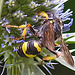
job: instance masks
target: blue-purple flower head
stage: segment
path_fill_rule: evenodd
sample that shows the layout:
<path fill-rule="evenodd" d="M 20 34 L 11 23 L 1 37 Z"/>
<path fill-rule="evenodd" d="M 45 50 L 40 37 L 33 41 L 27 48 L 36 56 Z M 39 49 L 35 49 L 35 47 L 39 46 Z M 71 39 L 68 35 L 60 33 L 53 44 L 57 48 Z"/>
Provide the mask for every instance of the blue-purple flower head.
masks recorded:
<path fill-rule="evenodd" d="M 41 5 L 33 1 L 32 0 L 30 4 L 29 5 L 28 3 L 29 7 L 34 8 L 38 6 L 39 6 Z"/>
<path fill-rule="evenodd" d="M 4 38 L 3 42 L 5 43 L 3 44 L 1 44 L 2 49 L 3 48 L 7 46 L 5 46 L 8 42 L 8 46 L 12 46 L 12 43 L 15 43 L 15 40 L 10 40 L 14 38 L 13 35 L 9 36 L 4 34 L 3 32 L 2 35 Z M 4 46 L 4 44 L 5 44 L 5 45 Z"/>
<path fill-rule="evenodd" d="M 32 0 L 28 6 L 32 9 L 34 9 L 34 12 L 37 8 L 38 7 L 42 5 L 51 9 L 49 10 L 52 11 L 54 14 L 55 15 L 61 19 L 64 23 L 63 27 L 64 25 L 64 30 L 62 31 L 68 31 L 69 30 L 71 25 L 72 25 L 73 21 L 73 20 L 74 19 L 69 17 L 72 16 L 72 12 L 74 12 L 69 10 L 71 9 L 68 9 L 68 10 L 64 12 L 63 9 L 64 11 L 64 3 L 69 0 L 46 0 L 42 3 L 38 4 L 39 3 L 38 0 L 35 2 L 34 1 L 36 0 Z M 14 57 L 15 57 L 14 52 L 17 51 L 18 51 L 17 46 L 20 45 L 20 44 L 25 42 L 26 41 L 21 39 L 19 40 L 12 40 L 17 37 L 12 36 L 14 35 L 10 33 L 13 31 L 9 28 L 11 27 L 5 27 L 5 28 L 8 33 L 4 32 L 3 32 L 1 37 L 0 38 L 2 38 L 3 42 L 2 42 L 1 46 L 3 49 L 8 46 L 12 47 L 13 49 L 13 54 L 10 49 L 9 54 L 10 54 Z M 41 15 L 40 18 L 36 13 L 36 16 L 35 14 L 33 18 L 29 16 L 28 16 L 24 13 L 27 11 L 21 11 L 23 10 L 19 8 L 18 10 L 17 8 L 16 12 L 13 11 L 12 15 L 10 12 L 7 14 L 11 14 L 13 19 L 14 16 L 14 18 L 22 20 L 21 21 L 23 25 L 22 19 L 26 18 L 26 17 L 30 18 L 29 17 L 33 19 L 35 22 L 39 22 L 39 19 L 42 19 Z M 49 68 L 53 69 L 55 68 L 51 65 L 54 64 L 58 64 L 56 63 L 51 63 L 51 61 L 48 63 L 43 63 L 46 64 L 42 66 L 47 70 L 47 72 L 51 75 L 51 72 L 47 69 Z M 8 19 L 10 18 L 2 18 L 4 19 L 0 20 L 0 24 L 3 28 L 4 25 L 14 24 L 10 22 L 9 21 Z M 9 0 L 4 3 L 7 5 L 9 6 L 7 7 L 15 7 L 16 5 L 16 0 Z M 9 61 L 10 56 L 7 54 L 9 49 L 5 48 L 8 50 L 5 50 L 2 52 L 0 54 L 6 53 L 7 55 L 6 59 L 5 57 L 4 60 L 5 62 L 8 58 Z M 27 30 L 28 35 L 26 37 L 28 40 L 30 37 L 31 36 L 33 35 L 28 31 Z M 18 32 L 19 30 L 22 35 L 23 30 L 24 29 L 18 29 Z M 45 54 L 42 50 L 43 56 L 48 55 L 46 52 Z M 69 23 L 65 24 L 65 21 L 69 21 Z M 9 10 L 9 11 L 13 9 L 14 8 L 10 9 Z M 17 3 L 17 4 L 21 6 L 22 4 L 21 5 Z M 28 65 L 29 66 L 27 63 L 26 67 Z M 68 34 L 67 37 L 69 36 Z M 29 12 L 31 12 L 30 10 Z M 27 25 L 26 23 L 25 25 Z M 9 65 L 11 65 L 10 63 Z"/>
<path fill-rule="evenodd" d="M 63 22 L 68 21 L 70 22 L 66 24 L 64 23 L 63 27 L 64 26 L 63 32 L 71 30 L 70 29 L 70 27 L 73 23 L 73 18 L 70 18 L 71 15 L 72 17 L 72 12 L 74 12 L 69 10 L 71 9 L 67 9 L 67 11 L 63 12 L 64 8 L 64 3 L 69 0 L 44 0 L 46 1 L 41 4 L 42 5 L 43 5 L 50 8 L 50 12 L 51 10 L 54 14 L 55 15 L 59 18 L 63 21 Z M 32 19 L 36 22 L 38 22 L 39 18 L 37 14 L 36 17 L 35 15 Z M 52 4 L 56 5 L 57 6 L 53 6 L 52 8 Z"/>
<path fill-rule="evenodd" d="M 22 11 L 20 10 L 18 11 L 16 11 L 13 15 L 13 16 L 21 19 L 25 17 L 27 17 L 27 15 L 24 15 Z"/>
<path fill-rule="evenodd" d="M 70 26 L 71 26 L 73 22 L 73 18 L 70 18 L 71 15 L 72 17 L 72 12 L 74 12 L 69 10 L 71 9 L 67 9 L 67 11 L 63 12 L 64 8 L 64 3 L 69 0 L 53 0 L 55 4 L 56 2 L 57 4 L 58 5 L 53 8 L 52 9 L 57 17 L 61 18 L 63 22 L 67 21 L 68 19 L 70 22 L 66 24 L 64 24 L 64 31 L 63 29 L 64 32 L 70 30 Z"/>
<path fill-rule="evenodd" d="M 11 6 L 15 6 L 15 0 L 10 0 L 8 1 L 7 1 L 4 3 L 9 5 L 9 8 Z"/>
<path fill-rule="evenodd" d="M 70 16 L 72 16 L 73 11 L 70 11 L 70 9 L 68 9 L 64 12 L 63 13 L 64 5 L 63 3 L 68 0 L 62 0 L 64 1 L 60 0 L 63 1 L 57 5 L 57 6 L 52 9 L 53 10 L 54 10 L 55 15 L 60 18 L 61 18 L 61 19 L 63 22 L 68 21 L 70 22 L 66 24 L 64 22 L 64 27 L 63 32 L 68 31 L 70 30 L 70 26 L 73 24 L 73 18 L 70 18 Z"/>
<path fill-rule="evenodd" d="M 9 22 L 6 18 L 2 18 L 4 19 L 0 20 L 0 25 L 5 26 L 3 25 L 9 24 Z"/>
<path fill-rule="evenodd" d="M 67 11 L 63 12 L 64 8 L 64 3 L 67 1 L 69 0 L 44 0 L 46 1 L 40 4 L 36 3 L 39 1 L 33 2 L 35 1 L 31 1 L 31 3 L 27 5 L 31 8 L 34 8 L 34 11 L 36 7 L 36 10 L 38 6 L 43 5 L 46 7 L 49 7 L 51 12 L 52 10 L 56 16 L 60 18 L 62 18 L 60 19 L 64 22 L 68 20 L 69 20 L 69 23 L 63 25 L 64 27 L 63 31 L 67 31 L 70 30 L 70 26 L 71 26 L 73 22 L 73 18 L 70 18 L 71 15 L 72 17 L 72 12 L 74 12 L 69 10 L 71 9 L 67 9 Z M 13 45 L 11 44 L 16 42 L 17 43 L 24 42 L 24 40 L 20 40 L 16 41 L 18 40 L 12 40 L 10 43 L 9 39 L 10 38 L 12 38 L 12 34 L 11 36 L 7 36 L 7 38 L 4 34 L 5 40 L 3 40 L 5 43 L 5 45 L 8 41 L 9 43 L 8 45 L 12 46 Z M 18 18 L 21 19 L 27 17 L 27 15 L 23 14 L 25 13 L 20 10 L 19 10 L 15 12 L 14 11 L 13 16 Z M 10 23 L 9 22 L 6 18 L 2 18 L 4 19 L 0 21 L 0 24 L 3 26 Z M 34 17 L 32 19 L 36 22 L 38 22 L 41 17 L 42 16 L 39 17 L 38 15 L 34 15 Z M 14 2 L 16 1 L 14 0 L 10 0 L 10 3 L 8 0 L 5 4 L 15 3 Z M 9 33 L 11 33 L 10 28 L 8 27 L 6 27 L 6 31 Z M 21 33 L 23 32 L 23 29 L 20 29 Z M 56 5 L 52 7 L 53 4 Z M 5 47 L 3 45 L 2 43 L 2 47 Z M 13 38 L 15 38 L 14 36 Z M 35 26 L 36 26 L 36 25 L 35 24 Z M 28 33 L 29 33 L 29 32 L 28 31 Z M 29 36 L 28 35 L 28 37 L 29 37 Z"/>
<path fill-rule="evenodd" d="M 12 46 L 12 44 L 17 43 L 26 42 L 23 40 L 14 40 L 15 37 L 12 35 L 9 36 L 4 34 L 3 32 L 2 35 L 4 38 L 3 43 L 4 41 L 4 45 L 2 42 L 1 46 L 2 48 L 6 47 L 6 44 L 8 44 L 8 46 Z"/>
<path fill-rule="evenodd" d="M 2 18 L 4 19 L 0 20 L 0 25 L 3 26 L 9 24 L 9 22 L 7 18 Z M 6 27 L 6 31 L 9 33 L 10 33 L 10 29 Z"/>

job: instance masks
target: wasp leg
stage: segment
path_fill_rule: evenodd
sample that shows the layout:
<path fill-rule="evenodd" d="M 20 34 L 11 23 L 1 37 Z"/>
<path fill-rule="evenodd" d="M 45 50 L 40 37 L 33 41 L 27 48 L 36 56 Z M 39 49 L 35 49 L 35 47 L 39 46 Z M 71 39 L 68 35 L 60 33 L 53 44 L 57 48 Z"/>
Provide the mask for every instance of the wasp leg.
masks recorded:
<path fill-rule="evenodd" d="M 26 29 L 24 29 L 22 34 L 21 37 L 17 38 L 12 39 L 14 40 L 19 40 L 23 38 L 25 41 L 26 30 L 27 32 L 27 27 L 24 28 Z"/>
<path fill-rule="evenodd" d="M 14 40 L 19 40 L 23 38 L 25 40 L 26 33 L 27 31 L 27 27 L 31 28 L 30 27 L 30 24 L 26 25 L 22 25 L 17 28 L 24 28 L 23 32 L 20 38 L 14 38 Z"/>
<path fill-rule="evenodd" d="M 16 26 L 12 25 L 4 25 L 4 27 L 9 27 L 20 28 L 25 28 L 27 26 L 25 25 Z"/>
<path fill-rule="evenodd" d="M 27 25 L 22 25 L 18 26 L 10 25 L 4 25 L 4 27 L 9 27 L 20 28 L 24 28 L 22 35 L 20 38 L 15 38 L 12 40 L 18 40 L 23 38 L 24 40 L 25 38 L 25 37 L 27 29 Z"/>
<path fill-rule="evenodd" d="M 59 57 L 60 55 L 54 51 L 52 50 L 51 52 L 55 54 L 57 56 L 53 57 L 44 57 L 41 62 L 42 65 L 43 63 L 43 61 L 46 60 L 51 60 Z"/>
<path fill-rule="evenodd" d="M 54 45 L 58 47 L 60 45 L 58 43 L 54 43 L 56 44 Z"/>
<path fill-rule="evenodd" d="M 57 58 L 55 57 L 44 57 L 41 62 L 42 65 L 43 63 L 43 61 L 46 60 L 51 60 Z"/>
<path fill-rule="evenodd" d="M 36 36 L 38 36 L 37 32 L 35 31 L 33 27 L 29 24 L 25 27 L 25 28 L 22 34 L 21 39 L 22 37 L 25 41 L 26 30 L 27 32 L 27 26 L 29 28 L 32 33 Z"/>
<path fill-rule="evenodd" d="M 28 27 L 32 33 L 36 36 L 38 36 L 37 32 L 35 31 L 33 27 L 29 24 L 27 25 L 26 25 L 25 29 L 24 29 L 22 34 L 20 38 L 17 39 L 22 39 L 22 37 L 25 41 L 25 39 L 27 28 Z M 24 26 L 19 26 L 22 27 Z"/>
<path fill-rule="evenodd" d="M 44 17 L 48 20 L 49 17 L 48 16 L 46 12 L 43 11 L 41 12 L 37 15 Z"/>
<path fill-rule="evenodd" d="M 27 32 L 27 26 L 30 30 L 34 35 L 34 36 L 38 36 L 38 34 L 30 24 L 28 24 L 25 28 L 23 32 L 21 38 L 20 36 L 20 40 L 22 37 L 25 41 L 26 30 Z"/>
<path fill-rule="evenodd" d="M 37 33 L 30 24 L 26 25 L 22 25 L 18 26 L 10 25 L 4 25 L 4 27 L 9 27 L 20 28 L 24 28 L 23 32 L 20 38 L 15 38 L 12 40 L 19 40 L 23 38 L 25 40 L 26 33 L 27 29 L 27 26 L 29 28 L 32 33 L 33 31 L 33 33 L 36 37 L 38 34 Z"/>
<path fill-rule="evenodd" d="M 56 58 L 60 56 L 55 56 L 57 57 L 45 57 L 42 59 L 41 64 L 43 64 L 43 61 L 46 60 L 51 60 Z"/>
<path fill-rule="evenodd" d="M 22 34 L 20 38 L 18 39 L 22 39 L 22 37 L 25 41 L 26 31 L 27 31 L 27 27 L 24 28 L 26 29 L 24 29 Z"/>

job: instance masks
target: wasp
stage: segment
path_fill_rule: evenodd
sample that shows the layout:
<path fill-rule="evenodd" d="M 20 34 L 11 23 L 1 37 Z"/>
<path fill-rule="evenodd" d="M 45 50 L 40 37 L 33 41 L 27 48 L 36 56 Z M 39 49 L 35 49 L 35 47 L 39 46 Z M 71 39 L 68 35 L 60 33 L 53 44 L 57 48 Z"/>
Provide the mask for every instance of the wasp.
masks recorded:
<path fill-rule="evenodd" d="M 34 57 L 41 52 L 42 48 L 43 47 L 44 47 L 51 52 L 57 56 L 53 57 L 45 57 L 44 56 L 43 61 L 45 60 L 49 60 L 54 59 L 60 56 L 60 55 L 64 58 L 66 62 L 70 64 L 72 67 L 74 65 L 74 61 L 72 57 L 70 52 L 69 51 L 68 46 L 67 48 L 66 44 L 63 39 L 62 36 L 63 23 L 61 19 L 54 14 L 55 13 L 48 11 L 50 12 L 44 13 L 46 12 L 41 12 L 37 15 L 43 15 L 41 16 L 46 18 L 42 21 L 42 23 L 40 29 L 37 31 L 35 31 L 35 30 L 30 24 L 17 26 L 11 25 L 4 25 L 4 27 L 11 27 L 20 28 L 24 28 L 23 32 L 20 38 L 15 38 L 15 40 L 17 40 L 24 39 L 25 41 L 25 39 L 27 28 L 29 28 L 29 29 L 34 35 L 35 36 L 40 39 L 38 40 L 33 40 L 26 42 L 25 42 L 19 46 L 18 51 L 17 51 L 20 56 L 23 57 Z M 60 48 L 61 54 L 57 53 L 55 50 L 56 40 L 59 39 L 60 39 L 61 43 Z"/>

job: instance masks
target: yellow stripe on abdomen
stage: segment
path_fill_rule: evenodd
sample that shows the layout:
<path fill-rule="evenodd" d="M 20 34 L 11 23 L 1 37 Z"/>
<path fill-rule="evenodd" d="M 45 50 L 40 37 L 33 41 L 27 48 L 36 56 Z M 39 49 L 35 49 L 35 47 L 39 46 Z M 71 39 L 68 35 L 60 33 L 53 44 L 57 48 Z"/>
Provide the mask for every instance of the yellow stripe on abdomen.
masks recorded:
<path fill-rule="evenodd" d="M 24 42 L 22 48 L 23 52 L 25 55 L 26 56 L 30 58 L 31 56 L 31 58 L 36 56 L 37 55 L 27 54 L 26 55 L 27 47 L 27 43 L 29 42 Z"/>
<path fill-rule="evenodd" d="M 38 43 L 34 42 L 34 47 L 38 50 L 36 51 L 41 52 L 41 48 L 39 47 Z"/>

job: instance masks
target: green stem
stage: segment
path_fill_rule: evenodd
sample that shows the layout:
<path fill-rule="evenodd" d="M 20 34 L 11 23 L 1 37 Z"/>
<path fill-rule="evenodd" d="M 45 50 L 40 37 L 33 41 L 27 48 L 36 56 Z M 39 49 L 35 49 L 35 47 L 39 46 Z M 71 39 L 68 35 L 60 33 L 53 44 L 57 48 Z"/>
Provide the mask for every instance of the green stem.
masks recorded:
<path fill-rule="evenodd" d="M 12 69 L 12 75 L 14 75 L 15 71 L 14 70 L 15 68 L 13 64 Z"/>
<path fill-rule="evenodd" d="M 0 0 L 0 18 L 1 20 L 1 15 L 3 3 L 4 0 Z"/>

